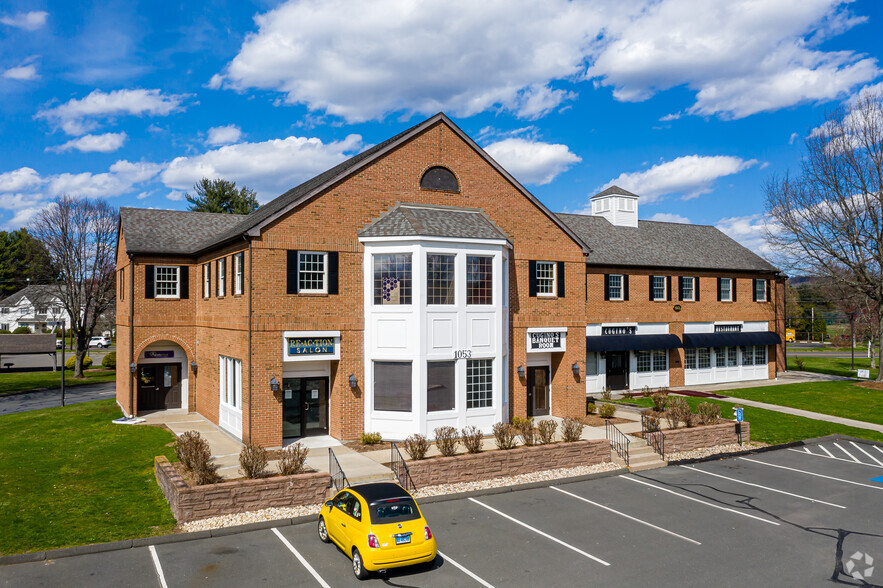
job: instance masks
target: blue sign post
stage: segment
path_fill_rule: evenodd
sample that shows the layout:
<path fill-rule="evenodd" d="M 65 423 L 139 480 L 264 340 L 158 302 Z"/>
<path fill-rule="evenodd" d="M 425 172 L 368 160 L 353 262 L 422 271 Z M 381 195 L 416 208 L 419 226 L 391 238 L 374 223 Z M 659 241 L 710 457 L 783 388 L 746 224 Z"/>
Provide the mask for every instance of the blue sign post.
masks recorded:
<path fill-rule="evenodd" d="M 742 421 L 743 423 L 743 408 L 739 407 L 735 408 L 736 421 L 741 423 Z"/>

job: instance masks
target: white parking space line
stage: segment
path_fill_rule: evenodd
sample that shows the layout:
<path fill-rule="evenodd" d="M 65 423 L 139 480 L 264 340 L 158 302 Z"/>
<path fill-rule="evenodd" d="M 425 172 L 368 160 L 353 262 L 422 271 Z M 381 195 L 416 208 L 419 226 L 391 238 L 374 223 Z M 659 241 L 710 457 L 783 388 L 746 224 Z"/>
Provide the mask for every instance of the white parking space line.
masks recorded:
<path fill-rule="evenodd" d="M 857 462 L 849 459 L 813 453 L 807 450 L 805 451 L 801 451 L 796 449 L 788 448 L 788 451 L 796 452 L 802 454 L 807 454 L 815 457 L 819 457 L 827 459 L 831 459 L 839 461 L 850 464 L 854 464 L 877 468 L 883 467 L 883 466 L 878 466 L 874 464 L 862 462 L 861 461 Z"/>
<path fill-rule="evenodd" d="M 747 458 L 741 457 L 739 459 L 767 466 L 796 472 L 823 478 L 850 484 L 869 488 L 877 490 L 883 490 L 883 486 L 874 486 L 849 480 L 834 477 L 821 474 L 788 467 Z"/>
<path fill-rule="evenodd" d="M 875 445 L 874 448 L 875 449 L 882 454 L 883 454 L 883 449 L 881 449 L 881 447 Z"/>
<path fill-rule="evenodd" d="M 551 486 L 550 489 L 563 493 L 572 497 L 608 511 L 667 534 L 691 543 L 701 546 L 700 542 L 673 532 L 637 518 L 613 509 L 604 505 L 592 501 L 557 487 Z"/>
<path fill-rule="evenodd" d="M 743 516 L 776 526 L 781 525 L 777 522 L 753 515 L 731 508 L 722 506 L 698 499 L 694 497 L 679 493 L 664 487 L 651 484 L 628 475 L 624 475 L 619 478 L 645 485 L 701 504 L 714 508 Z"/>
<path fill-rule="evenodd" d="M 296 557 L 300 562 L 311 574 L 323 588 L 331 588 L 306 560 L 283 535 L 274 527 L 272 531 L 282 542 Z"/>
<path fill-rule="evenodd" d="M 159 581 L 161 588 L 168 588 L 160 562 L 156 551 L 154 545 L 147 546 L 148 547 Z"/>
<path fill-rule="evenodd" d="M 488 505 L 470 497 L 469 500 L 507 519 L 531 531 L 544 537 L 594 561 L 600 563 L 605 566 L 609 566 L 609 563 L 580 549 L 550 535 L 510 516 Z"/>
<path fill-rule="evenodd" d="M 835 441 L 833 444 L 850 458 L 854 461 L 858 463 L 863 463 L 850 453 L 844 448 L 837 443 Z"/>
<path fill-rule="evenodd" d="M 859 445 L 854 442 L 850 441 L 850 444 L 870 458 L 872 460 L 881 466 L 883 466 L 883 462 L 882 462 Z"/>
<path fill-rule="evenodd" d="M 442 552 L 437 550 L 437 553 L 442 556 L 443 559 L 462 571 L 484 587 L 488 588 L 494 588 L 494 586 L 486 581 L 463 566 Z"/>
<path fill-rule="evenodd" d="M 829 450 L 822 445 L 817 446 L 824 451 L 829 457 L 837 459 Z"/>
<path fill-rule="evenodd" d="M 765 486 L 725 476 L 696 468 L 691 466 L 683 465 L 682 467 L 696 472 L 705 474 L 738 483 L 767 490 L 773 492 L 793 497 L 838 508 L 845 509 L 846 507 L 844 506 L 792 493 L 778 489 Z"/>

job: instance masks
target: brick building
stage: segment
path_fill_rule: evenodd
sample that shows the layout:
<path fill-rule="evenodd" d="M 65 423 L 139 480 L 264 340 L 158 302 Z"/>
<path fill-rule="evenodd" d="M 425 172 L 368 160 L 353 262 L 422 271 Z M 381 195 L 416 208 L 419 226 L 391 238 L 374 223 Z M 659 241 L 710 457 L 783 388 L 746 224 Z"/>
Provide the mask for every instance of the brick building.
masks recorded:
<path fill-rule="evenodd" d="M 132 367 L 118 370 L 117 400 L 127 415 L 150 409 L 182 408 L 201 413 L 236 437 L 278 447 L 284 439 L 327 433 L 344 440 L 372 430 L 394 439 L 443 426 L 475 425 L 484 430 L 515 415 L 583 415 L 586 394 L 610 387 L 615 389 L 774 377 L 783 366 L 783 276 L 773 267 L 712 227 L 637 221 L 637 196 L 615 187 L 593 197 L 593 216 L 553 214 L 441 113 L 307 181 L 246 216 L 122 208 L 118 252 L 118 363 Z"/>

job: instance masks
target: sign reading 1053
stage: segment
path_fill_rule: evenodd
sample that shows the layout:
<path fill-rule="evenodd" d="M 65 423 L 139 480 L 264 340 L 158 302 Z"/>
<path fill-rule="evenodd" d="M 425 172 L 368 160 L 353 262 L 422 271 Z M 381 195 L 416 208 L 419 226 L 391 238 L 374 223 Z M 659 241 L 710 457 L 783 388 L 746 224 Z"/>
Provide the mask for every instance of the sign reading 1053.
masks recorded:
<path fill-rule="evenodd" d="M 454 353 L 454 358 L 456 359 L 471 358 L 472 356 L 472 351 L 470 350 L 455 350 Z"/>

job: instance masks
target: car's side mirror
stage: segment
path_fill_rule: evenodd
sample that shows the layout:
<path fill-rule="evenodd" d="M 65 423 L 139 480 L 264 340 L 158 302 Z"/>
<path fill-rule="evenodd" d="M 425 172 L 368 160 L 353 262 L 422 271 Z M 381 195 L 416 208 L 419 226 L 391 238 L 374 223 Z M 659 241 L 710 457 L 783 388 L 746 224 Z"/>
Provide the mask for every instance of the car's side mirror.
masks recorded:
<path fill-rule="evenodd" d="M 324 505 L 327 507 L 331 508 L 333 505 L 333 501 L 329 500 L 330 501 L 326 501 Z"/>

